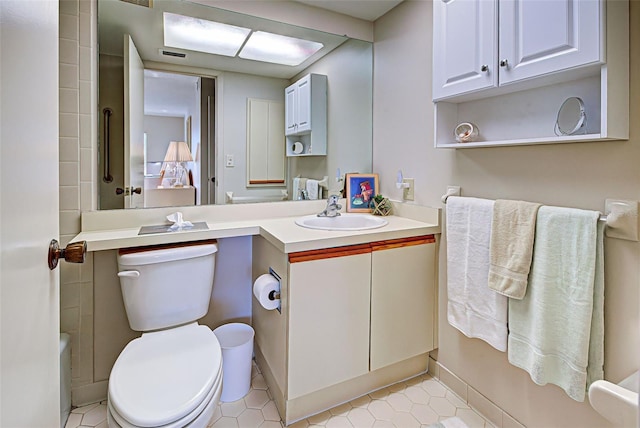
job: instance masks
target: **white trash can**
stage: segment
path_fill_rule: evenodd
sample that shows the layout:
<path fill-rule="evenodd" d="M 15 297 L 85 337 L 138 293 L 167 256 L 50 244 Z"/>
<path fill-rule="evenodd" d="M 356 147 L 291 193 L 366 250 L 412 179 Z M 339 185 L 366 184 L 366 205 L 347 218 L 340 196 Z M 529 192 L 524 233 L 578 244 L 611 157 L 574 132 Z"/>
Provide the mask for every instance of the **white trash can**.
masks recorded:
<path fill-rule="evenodd" d="M 213 331 L 221 345 L 223 362 L 223 387 L 220 400 L 222 402 L 230 402 L 238 400 L 244 397 L 250 389 L 251 379 L 252 360 L 254 331 L 252 327 L 246 324 L 240 323 L 228 323 L 217 328 Z"/>

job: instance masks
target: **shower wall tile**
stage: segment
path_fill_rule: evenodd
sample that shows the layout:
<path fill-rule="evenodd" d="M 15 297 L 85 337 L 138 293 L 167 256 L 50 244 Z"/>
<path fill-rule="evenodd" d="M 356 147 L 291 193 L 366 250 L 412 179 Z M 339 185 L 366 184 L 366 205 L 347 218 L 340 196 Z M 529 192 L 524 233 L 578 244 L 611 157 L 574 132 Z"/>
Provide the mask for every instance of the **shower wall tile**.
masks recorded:
<path fill-rule="evenodd" d="M 60 0 L 59 3 L 59 13 L 62 14 L 69 15 L 73 15 L 77 16 L 79 13 L 79 5 L 77 0 Z"/>
<path fill-rule="evenodd" d="M 71 186 L 78 185 L 79 181 L 79 162 L 60 162 L 59 173 L 60 186 Z"/>
<path fill-rule="evenodd" d="M 60 64 L 59 73 L 59 82 L 60 88 L 79 89 L 78 76 L 79 69 L 77 64 Z"/>
<path fill-rule="evenodd" d="M 91 80 L 93 66 L 92 63 L 93 60 L 91 48 L 83 46 L 79 48 L 79 64 L 80 80 L 89 81 Z"/>
<path fill-rule="evenodd" d="M 97 68 L 95 48 L 97 39 L 96 0 L 61 0 L 59 12 L 60 30 L 59 34 L 60 128 L 59 150 L 60 162 L 60 242 L 63 247 L 80 232 L 80 218 L 82 210 L 93 210 L 97 205 L 97 188 L 95 174 L 97 159 L 97 135 L 92 128 L 92 124 L 97 122 L 95 118 Z M 91 391 L 93 383 L 93 254 L 87 254 L 84 265 L 61 264 L 60 276 L 61 292 L 61 330 L 71 334 L 72 372 L 72 403 L 83 400 L 82 391 Z"/>
<path fill-rule="evenodd" d="M 59 60 L 61 64 L 67 64 L 78 65 L 78 50 L 79 44 L 77 40 L 60 39 L 59 44 Z"/>
<path fill-rule="evenodd" d="M 69 211 L 60 211 L 60 234 L 72 234 L 77 233 L 80 228 L 80 214 L 79 210 L 73 210 Z"/>
<path fill-rule="evenodd" d="M 80 198 L 79 194 L 80 192 L 78 186 L 60 186 L 60 202 L 60 210 L 80 210 Z"/>
<path fill-rule="evenodd" d="M 76 114 L 64 113 L 60 113 L 59 128 L 60 137 L 71 137 L 78 138 L 79 134 L 79 129 L 77 117 L 77 112 Z"/>
<path fill-rule="evenodd" d="M 80 289 L 80 283 L 69 283 L 63 285 L 65 291 L 63 294 L 61 291 L 60 306 L 61 310 L 77 308 L 80 304 L 79 298 L 80 294 L 79 287 Z M 67 263 L 62 263 L 61 266 L 66 264 Z"/>
<path fill-rule="evenodd" d="M 92 203 L 92 198 L 94 194 L 93 183 L 82 182 L 80 185 L 80 191 L 81 211 L 89 211 L 95 209 Z"/>
<path fill-rule="evenodd" d="M 59 140 L 59 162 L 79 162 L 79 145 L 78 138 L 61 137 Z"/>
<path fill-rule="evenodd" d="M 61 13 L 59 22 L 60 24 L 59 38 L 63 39 L 78 40 L 79 30 L 79 19 L 78 15 L 72 15 Z"/>
<path fill-rule="evenodd" d="M 79 112 L 78 107 L 78 103 L 79 93 L 77 89 L 67 89 L 62 87 L 59 91 L 59 108 L 61 113 L 67 113 L 76 114 Z"/>
<path fill-rule="evenodd" d="M 91 102 L 92 102 L 91 89 L 91 82 L 87 81 L 80 81 L 79 112 L 83 114 L 90 114 L 93 110 Z"/>
<path fill-rule="evenodd" d="M 80 148 L 80 178 L 81 182 L 90 182 L 93 178 L 92 171 L 93 173 L 92 163 L 93 165 L 92 150 L 89 148 Z"/>

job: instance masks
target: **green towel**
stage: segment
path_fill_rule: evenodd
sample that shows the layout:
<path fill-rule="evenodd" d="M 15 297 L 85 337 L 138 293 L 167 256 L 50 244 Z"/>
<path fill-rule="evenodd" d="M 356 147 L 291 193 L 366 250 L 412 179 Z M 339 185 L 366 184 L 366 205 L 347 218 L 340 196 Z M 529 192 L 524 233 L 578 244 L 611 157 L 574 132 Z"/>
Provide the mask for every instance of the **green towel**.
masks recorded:
<path fill-rule="evenodd" d="M 510 363 L 527 371 L 534 382 L 540 385 L 550 383 L 561 386 L 572 399 L 583 402 L 588 383 L 602 377 L 604 331 L 602 318 L 604 295 L 602 240 L 602 227 L 598 226 L 599 212 L 567 208 L 542 206 L 538 212 L 533 257 L 527 293 L 523 300 L 509 299 L 509 322 L 508 357 Z"/>

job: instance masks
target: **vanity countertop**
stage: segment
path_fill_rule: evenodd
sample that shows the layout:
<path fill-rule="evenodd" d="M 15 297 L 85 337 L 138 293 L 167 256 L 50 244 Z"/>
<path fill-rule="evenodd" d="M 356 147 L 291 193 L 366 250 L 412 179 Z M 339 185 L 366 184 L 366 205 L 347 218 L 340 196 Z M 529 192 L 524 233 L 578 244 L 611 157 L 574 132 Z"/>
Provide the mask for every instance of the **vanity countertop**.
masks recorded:
<path fill-rule="evenodd" d="M 398 216 L 386 216 L 388 224 L 382 227 L 373 229 L 356 231 L 320 230 L 305 228 L 294 224 L 297 217 L 293 217 L 265 220 L 260 223 L 260 234 L 282 252 L 287 253 L 350 245 L 415 236 L 440 233 L 440 228 L 437 224 L 433 224 Z"/>
<path fill-rule="evenodd" d="M 388 222 L 386 226 L 374 229 L 355 231 L 333 231 L 310 229 L 296 225 L 295 220 L 301 216 L 316 212 L 317 206 L 310 206 L 300 213 L 297 205 L 291 205 L 285 202 L 261 204 L 262 208 L 258 214 L 254 208 L 217 206 L 199 207 L 180 207 L 185 219 L 192 221 L 206 221 L 209 230 L 198 230 L 139 235 L 140 225 L 162 224 L 162 218 L 176 209 L 123 210 L 116 212 L 95 212 L 83 213 L 83 231 L 71 241 L 87 241 L 87 251 L 97 251 L 211 239 L 261 235 L 282 252 L 287 253 L 358 244 L 377 241 L 440 233 L 439 209 L 398 203 L 394 208 L 397 215 L 385 217 Z"/>

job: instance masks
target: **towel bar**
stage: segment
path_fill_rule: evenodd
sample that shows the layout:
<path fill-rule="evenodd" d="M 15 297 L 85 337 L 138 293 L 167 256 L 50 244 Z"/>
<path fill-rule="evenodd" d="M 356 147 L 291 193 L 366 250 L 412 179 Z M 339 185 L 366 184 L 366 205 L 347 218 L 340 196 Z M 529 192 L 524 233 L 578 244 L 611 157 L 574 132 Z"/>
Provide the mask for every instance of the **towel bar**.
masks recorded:
<path fill-rule="evenodd" d="M 637 242 L 640 240 L 640 223 L 638 217 L 638 213 L 640 210 L 640 205 L 637 201 L 617 200 L 606 199 L 606 212 L 609 214 L 601 214 L 598 221 L 605 222 L 607 229 L 607 236 Z M 448 188 L 446 193 L 441 197 L 441 201 L 445 204 L 450 196 L 459 195 L 454 189 Z"/>

